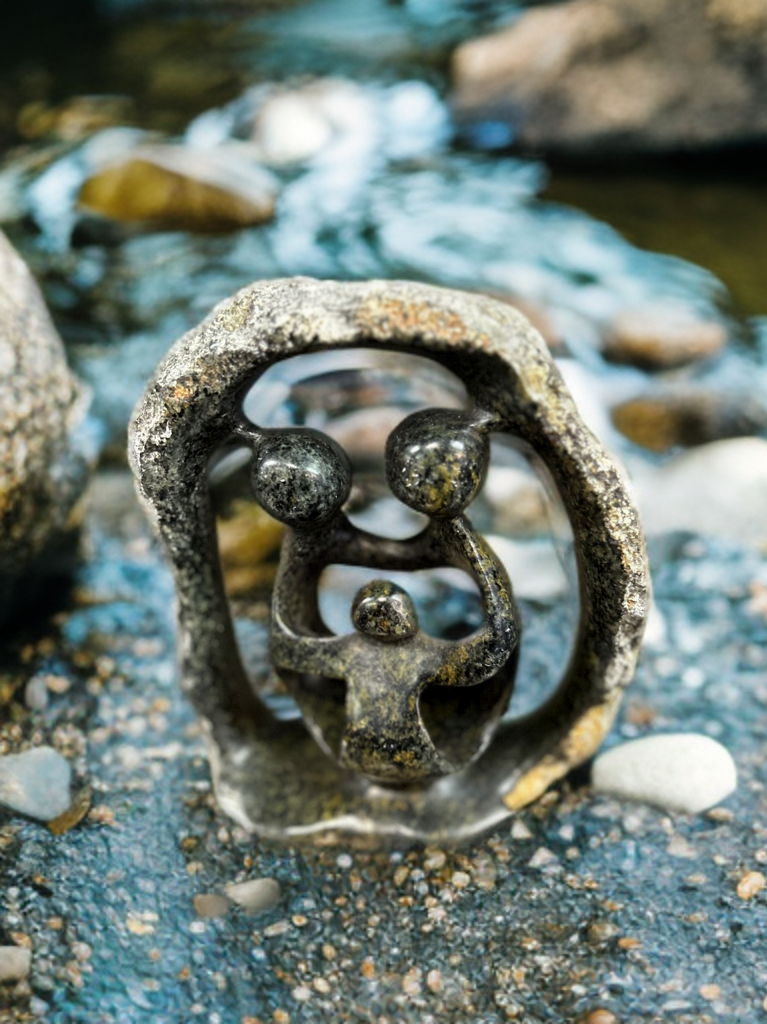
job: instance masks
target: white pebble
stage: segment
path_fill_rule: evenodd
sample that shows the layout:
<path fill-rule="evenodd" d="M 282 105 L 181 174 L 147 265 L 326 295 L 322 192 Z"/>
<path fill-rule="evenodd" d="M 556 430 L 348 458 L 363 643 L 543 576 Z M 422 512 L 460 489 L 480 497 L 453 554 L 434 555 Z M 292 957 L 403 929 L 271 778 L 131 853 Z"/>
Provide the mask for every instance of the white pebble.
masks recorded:
<path fill-rule="evenodd" d="M 52 748 L 41 745 L 19 754 L 0 757 L 0 803 L 14 811 L 45 822 L 53 820 L 66 812 L 71 805 L 71 769 L 67 760 Z"/>
<path fill-rule="evenodd" d="M 260 878 L 240 883 L 232 883 L 226 886 L 226 895 L 235 903 L 242 907 L 247 913 L 258 914 L 273 908 L 279 902 L 281 895 L 281 889 L 279 884 L 275 879 L 267 878 Z"/>
<path fill-rule="evenodd" d="M 592 772 L 593 790 L 622 798 L 646 802 L 665 809 L 691 813 L 701 812 L 719 803 L 735 790 L 737 782 L 737 771 L 731 756 L 723 746 L 711 738 L 696 734 L 666 734 L 647 737 L 624 744 L 602 754 L 595 760 Z"/>
<path fill-rule="evenodd" d="M 14 945 L 12 946 L 0 947 L 0 983 L 20 981 L 28 976 L 31 965 L 31 953 L 29 949 Z"/>

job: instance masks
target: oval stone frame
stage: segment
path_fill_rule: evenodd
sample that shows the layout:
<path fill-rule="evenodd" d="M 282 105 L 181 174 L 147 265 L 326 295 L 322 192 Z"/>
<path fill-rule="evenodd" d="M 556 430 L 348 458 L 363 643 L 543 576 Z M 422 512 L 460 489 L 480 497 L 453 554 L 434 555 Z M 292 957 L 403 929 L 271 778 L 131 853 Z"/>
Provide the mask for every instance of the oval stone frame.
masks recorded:
<path fill-rule="evenodd" d="M 494 825 L 541 795 L 551 784 L 594 754 L 612 723 L 622 691 L 632 678 L 648 609 L 650 585 L 643 534 L 622 474 L 580 417 L 543 340 L 521 314 L 508 305 L 483 296 L 408 282 L 384 281 L 346 283 L 294 278 L 253 284 L 217 306 L 207 319 L 175 343 L 135 411 L 130 430 L 129 454 L 142 500 L 161 538 L 176 581 L 182 685 L 208 726 L 212 773 L 219 804 L 239 824 L 266 836 L 294 838 L 319 832 L 373 833 L 433 841 L 462 839 Z M 233 434 L 247 389 L 273 362 L 330 348 L 363 348 L 405 351 L 434 359 L 462 380 L 470 396 L 496 416 L 493 429 L 525 440 L 547 466 L 572 524 L 579 578 L 580 618 L 571 660 L 557 691 L 529 716 L 501 723 L 485 753 L 463 770 L 414 787 L 388 788 L 337 766 L 318 746 L 300 720 L 277 721 L 257 695 L 243 668 L 224 589 L 207 476 L 210 455 Z"/>

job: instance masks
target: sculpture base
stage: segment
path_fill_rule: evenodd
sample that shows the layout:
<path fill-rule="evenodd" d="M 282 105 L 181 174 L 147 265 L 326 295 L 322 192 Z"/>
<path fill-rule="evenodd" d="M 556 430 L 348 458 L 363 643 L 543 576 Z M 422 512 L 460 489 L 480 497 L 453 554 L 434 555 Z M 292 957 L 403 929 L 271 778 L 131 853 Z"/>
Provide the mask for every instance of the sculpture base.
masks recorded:
<path fill-rule="evenodd" d="M 210 759 L 216 796 L 221 808 L 244 828 L 269 838 L 297 840 L 308 836 L 363 835 L 427 842 L 461 841 L 492 827 L 511 814 L 500 794 L 510 788 L 489 777 L 481 759 L 460 772 L 418 786 L 395 788 L 377 784 L 357 774 L 343 770 L 322 751 L 299 720 L 275 723 L 275 731 L 269 736 L 243 735 L 239 743 L 228 740 L 225 749 L 210 739 Z"/>

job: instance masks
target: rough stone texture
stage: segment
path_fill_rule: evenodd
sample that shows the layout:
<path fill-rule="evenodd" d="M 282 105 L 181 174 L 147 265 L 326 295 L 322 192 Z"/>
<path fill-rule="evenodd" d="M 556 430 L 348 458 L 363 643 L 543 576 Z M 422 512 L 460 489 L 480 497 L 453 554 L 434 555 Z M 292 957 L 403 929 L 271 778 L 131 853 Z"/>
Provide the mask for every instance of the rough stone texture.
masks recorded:
<path fill-rule="evenodd" d="M 174 345 L 136 412 L 131 429 L 130 455 L 141 493 L 172 561 L 179 600 L 183 683 L 199 711 L 211 722 L 213 766 L 220 800 L 240 822 L 268 831 L 374 827 L 399 834 L 454 835 L 469 833 L 532 801 L 573 765 L 593 754 L 613 719 L 621 691 L 631 677 L 645 619 L 649 586 L 641 530 L 619 472 L 581 421 L 543 341 L 518 312 L 489 298 L 404 282 L 337 283 L 292 279 L 252 285 L 218 306 L 204 322 Z M 206 467 L 214 447 L 239 432 L 247 441 L 259 428 L 243 426 L 240 397 L 256 376 L 276 360 L 312 351 L 355 346 L 412 351 L 433 358 L 464 381 L 484 427 L 518 436 L 531 445 L 549 469 L 573 524 L 580 577 L 581 622 L 571 664 L 557 692 L 528 718 L 501 726 L 482 756 L 445 780 L 406 792 L 361 787 L 359 775 L 340 771 L 296 722 L 275 722 L 249 683 L 235 645 L 230 613 L 225 604 L 207 488 Z M 412 545 L 328 529 L 307 542 L 301 533 L 289 534 L 275 593 L 286 621 L 311 622 L 312 589 L 320 561 L 344 540 L 344 560 L 373 567 L 413 569 L 436 564 L 480 565 L 479 586 L 494 559 L 459 516 L 445 521 L 447 531 L 457 529 L 458 562 L 444 556 L 446 540 L 433 525 Z M 273 651 L 293 672 L 328 674 L 335 661 L 315 662 L 317 634 L 299 637 L 308 654 L 293 665 L 296 633 Z M 486 574 L 487 585 L 503 594 L 502 576 Z M 328 637 L 324 649 L 332 651 L 347 638 Z M 285 789 L 285 763 L 291 764 L 291 788 Z M 303 558 L 290 550 L 304 544 Z M 268 804 L 271 827 L 262 818 Z"/>
<path fill-rule="evenodd" d="M 50 554 L 63 533 L 72 529 L 76 519 L 76 504 L 87 478 L 86 443 L 81 431 L 87 406 L 87 394 L 67 367 L 63 348 L 38 289 L 23 261 L 0 231 L 0 619 L 7 613 L 13 595 L 24 590 L 33 567 L 40 568 L 44 556 L 46 570 L 57 567 Z"/>
<path fill-rule="evenodd" d="M 709 809 L 724 800 L 734 791 L 737 784 L 737 771 L 730 753 L 719 743 L 707 736 L 675 733 L 645 737 L 616 747 L 596 757 L 592 771 L 592 781 L 595 791 L 626 799 L 650 803 L 667 810 L 696 813 Z"/>
<path fill-rule="evenodd" d="M 581 156 L 693 150 L 738 143 L 763 142 L 767 136 L 767 109 L 762 101 L 767 82 L 767 7 L 754 0 L 644 0 L 574 0 L 525 11 L 518 21 L 495 34 L 463 44 L 455 53 L 453 65 L 454 109 L 459 120 L 503 122 L 510 125 L 515 143 L 526 149 Z"/>

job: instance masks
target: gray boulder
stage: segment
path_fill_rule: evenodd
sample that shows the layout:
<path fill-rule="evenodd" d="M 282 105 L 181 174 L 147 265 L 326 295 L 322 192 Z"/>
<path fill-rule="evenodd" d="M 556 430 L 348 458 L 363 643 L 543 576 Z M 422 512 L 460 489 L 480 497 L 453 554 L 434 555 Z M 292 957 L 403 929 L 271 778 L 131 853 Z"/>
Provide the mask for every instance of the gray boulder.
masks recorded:
<path fill-rule="evenodd" d="M 62 342 L 54 327 L 37 286 L 23 261 L 0 231 L 0 619 L 5 618 L 10 607 L 30 594 L 39 578 L 62 567 L 59 558 L 77 525 L 77 505 L 88 476 L 87 433 L 83 426 L 89 397 L 67 366 Z"/>
<path fill-rule="evenodd" d="M 582 157 L 689 151 L 767 141 L 767 5 L 761 0 L 618 0 L 573 0 L 528 10 L 510 26 L 494 34 L 465 43 L 455 51 L 453 63 L 453 108 L 459 123 L 489 124 L 497 136 L 508 129 L 508 137 L 519 149 Z"/>

